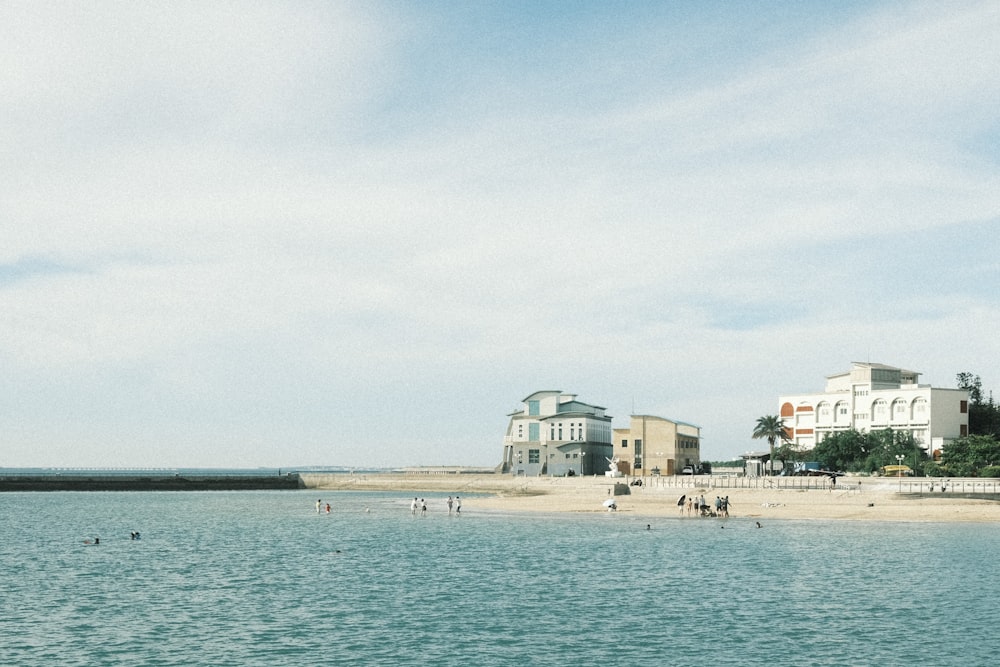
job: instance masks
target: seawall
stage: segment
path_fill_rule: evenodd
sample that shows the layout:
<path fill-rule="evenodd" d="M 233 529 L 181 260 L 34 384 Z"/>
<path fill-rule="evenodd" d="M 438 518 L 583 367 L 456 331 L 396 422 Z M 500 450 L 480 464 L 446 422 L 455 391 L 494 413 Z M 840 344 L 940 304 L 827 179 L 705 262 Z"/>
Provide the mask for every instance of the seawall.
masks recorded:
<path fill-rule="evenodd" d="M 300 476 L 294 472 L 282 475 L 160 475 L 45 474 L 0 476 L 0 492 L 29 491 L 217 491 L 240 490 L 291 490 L 304 488 Z"/>

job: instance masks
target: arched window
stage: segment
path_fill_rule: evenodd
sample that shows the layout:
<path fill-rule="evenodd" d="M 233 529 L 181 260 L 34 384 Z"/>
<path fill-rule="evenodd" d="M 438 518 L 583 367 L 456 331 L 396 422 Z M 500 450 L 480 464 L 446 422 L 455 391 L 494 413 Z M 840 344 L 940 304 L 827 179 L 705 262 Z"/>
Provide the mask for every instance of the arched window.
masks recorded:
<path fill-rule="evenodd" d="M 848 402 L 845 401 L 841 401 L 836 404 L 834 412 L 834 423 L 840 425 L 850 423 L 850 410 Z"/>
<path fill-rule="evenodd" d="M 873 403 L 872 412 L 873 416 L 872 421 L 879 424 L 888 422 L 889 412 L 887 400 L 882 399 L 878 399 Z"/>
<path fill-rule="evenodd" d="M 904 422 L 908 421 L 908 408 L 906 400 L 901 398 L 895 398 L 892 404 L 891 413 L 891 418 L 893 422 Z"/>
<path fill-rule="evenodd" d="M 823 401 L 818 405 L 817 412 L 817 423 L 828 423 L 832 422 L 833 415 L 831 406 L 829 402 Z"/>

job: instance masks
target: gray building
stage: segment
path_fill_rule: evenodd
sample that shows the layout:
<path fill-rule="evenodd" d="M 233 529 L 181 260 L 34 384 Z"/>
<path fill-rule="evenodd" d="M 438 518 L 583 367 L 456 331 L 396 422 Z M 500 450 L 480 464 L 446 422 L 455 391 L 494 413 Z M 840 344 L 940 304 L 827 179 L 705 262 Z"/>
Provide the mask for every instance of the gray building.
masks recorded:
<path fill-rule="evenodd" d="M 558 476 L 603 474 L 608 468 L 608 461 L 613 454 L 611 417 L 605 414 L 605 408 L 578 401 L 575 394 L 566 394 L 560 391 L 538 391 L 523 399 L 521 408 L 511 414 L 504 441 L 504 451 L 501 472 L 528 476 L 547 475 Z"/>

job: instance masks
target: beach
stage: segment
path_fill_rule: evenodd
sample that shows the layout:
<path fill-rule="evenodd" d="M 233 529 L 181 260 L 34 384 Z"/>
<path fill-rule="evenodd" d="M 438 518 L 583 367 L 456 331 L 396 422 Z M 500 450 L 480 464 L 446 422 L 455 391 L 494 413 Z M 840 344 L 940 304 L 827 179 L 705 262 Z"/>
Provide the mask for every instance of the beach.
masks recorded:
<path fill-rule="evenodd" d="M 614 497 L 618 512 L 652 518 L 662 517 L 700 519 L 695 512 L 680 512 L 677 503 L 680 496 L 702 496 L 713 509 L 716 496 L 729 497 L 729 520 L 816 519 L 918 522 L 981 522 L 1000 521 L 1000 495 L 994 480 L 946 480 L 947 491 L 940 491 L 941 480 L 858 477 L 840 477 L 834 486 L 823 478 L 783 480 L 759 480 L 701 477 L 641 478 L 642 486 L 632 485 L 636 478 L 578 477 L 516 477 L 497 474 L 475 475 L 453 474 L 385 474 L 302 475 L 307 488 L 322 490 L 406 491 L 427 499 L 430 511 L 440 511 L 446 496 L 462 495 L 464 513 L 479 510 L 519 512 L 608 512 L 603 502 Z"/>

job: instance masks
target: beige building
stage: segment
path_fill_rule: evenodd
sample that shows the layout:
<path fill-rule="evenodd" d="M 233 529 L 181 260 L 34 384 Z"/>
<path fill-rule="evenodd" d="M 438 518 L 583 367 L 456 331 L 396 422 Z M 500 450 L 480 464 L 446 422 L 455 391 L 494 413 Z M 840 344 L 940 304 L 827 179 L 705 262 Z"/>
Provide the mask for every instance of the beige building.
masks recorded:
<path fill-rule="evenodd" d="M 618 467 L 621 472 L 630 475 L 669 475 L 680 474 L 685 466 L 700 466 L 700 427 L 651 415 L 632 415 L 629 428 L 614 428 L 614 456 L 619 459 Z"/>

